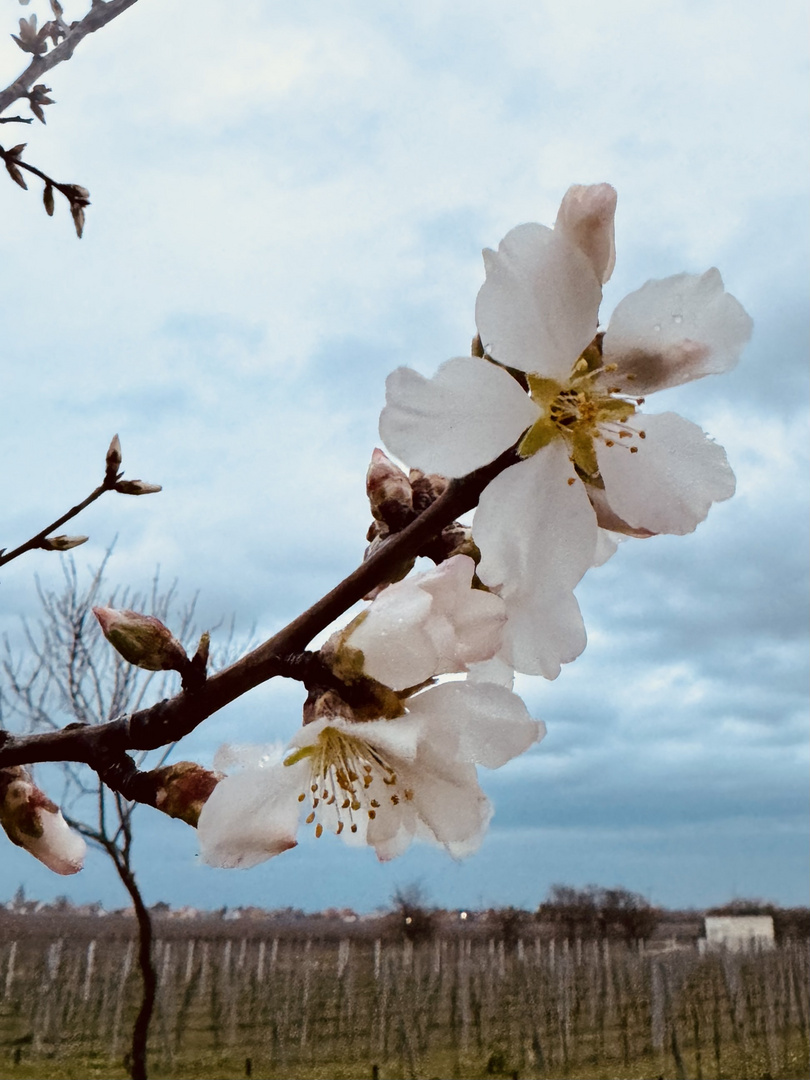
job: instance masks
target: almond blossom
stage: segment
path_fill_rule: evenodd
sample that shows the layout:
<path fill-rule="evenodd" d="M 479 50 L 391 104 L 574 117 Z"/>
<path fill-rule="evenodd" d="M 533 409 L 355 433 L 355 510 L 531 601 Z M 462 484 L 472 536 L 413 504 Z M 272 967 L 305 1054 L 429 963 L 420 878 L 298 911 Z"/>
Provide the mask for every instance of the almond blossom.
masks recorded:
<path fill-rule="evenodd" d="M 319 837 L 328 830 L 352 843 L 372 845 L 381 861 L 400 855 L 415 837 L 438 843 L 456 858 L 472 853 L 481 844 L 493 809 L 478 783 L 475 764 L 497 769 L 545 735 L 544 725 L 530 717 L 521 699 L 500 685 L 447 681 L 408 698 L 406 715 L 395 718 L 358 722 L 338 714 L 326 715 L 300 728 L 281 763 L 250 766 L 221 780 L 202 809 L 198 829 L 203 861 L 219 867 L 250 867 L 295 846 L 301 814 Z"/>
<path fill-rule="evenodd" d="M 403 690 L 438 675 L 468 671 L 471 664 L 488 660 L 498 653 L 507 616 L 504 601 L 489 592 L 471 588 L 476 563 L 468 555 L 455 555 L 434 569 L 416 574 L 386 587 L 365 612 L 336 637 L 343 644 L 362 653 L 362 671 L 374 679 L 395 690 Z"/>
<path fill-rule="evenodd" d="M 399 855 L 415 836 L 434 841 L 457 857 L 472 852 L 480 845 L 493 810 L 477 781 L 476 764 L 496 769 L 543 737 L 546 727 L 530 717 L 522 700 L 508 688 L 482 676 L 424 687 L 439 675 L 472 671 L 491 662 L 500 649 L 506 615 L 503 601 L 489 592 L 471 587 L 475 564 L 471 557 L 457 554 L 435 568 L 387 586 L 358 618 L 331 637 L 321 651 L 322 659 L 348 690 L 361 683 L 366 691 L 363 706 L 350 706 L 336 690 L 326 690 L 304 708 L 308 719 L 282 755 L 264 748 L 218 756 L 218 768 L 235 761 L 245 767 L 219 781 L 201 811 L 198 828 L 203 860 L 217 866 L 251 866 L 295 846 L 301 812 L 319 837 L 326 829 L 356 843 L 372 845 L 381 861 Z"/>
<path fill-rule="evenodd" d="M 585 647 L 585 631 L 573 590 L 585 572 L 605 557 L 599 528 L 635 536 L 690 533 L 705 518 L 712 504 L 732 496 L 736 483 L 724 451 L 697 426 L 674 413 L 641 414 L 644 394 L 732 368 L 750 335 L 752 322 L 736 299 L 725 292 L 717 269 L 651 281 L 619 303 L 605 333 L 596 334 L 602 286 L 613 270 L 615 191 L 607 184 L 571 188 L 564 197 L 554 229 L 530 223 L 509 231 L 496 252 L 485 250 L 486 280 L 477 297 L 476 316 L 482 355 L 450 359 L 429 379 L 408 368 L 397 369 L 387 380 L 387 403 L 380 420 L 380 433 L 388 448 L 409 465 L 457 478 L 487 463 L 514 444 L 523 460 L 501 473 L 483 492 L 473 523 L 473 536 L 482 553 L 478 577 L 504 599 L 509 615 L 501 657 L 517 670 L 552 678 Z"/>

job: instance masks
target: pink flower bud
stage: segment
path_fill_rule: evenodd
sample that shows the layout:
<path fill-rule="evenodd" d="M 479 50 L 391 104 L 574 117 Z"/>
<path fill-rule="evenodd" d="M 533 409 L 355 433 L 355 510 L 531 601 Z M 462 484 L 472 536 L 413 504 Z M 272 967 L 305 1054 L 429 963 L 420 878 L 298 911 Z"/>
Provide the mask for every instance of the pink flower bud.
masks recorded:
<path fill-rule="evenodd" d="M 26 850 L 54 872 L 63 875 L 74 874 L 82 868 L 87 846 L 83 838 L 69 828 L 59 809 L 34 783 L 29 771 L 21 766 L 0 769 L 0 823 L 11 841 Z"/>
<path fill-rule="evenodd" d="M 413 518 L 413 511 L 411 486 L 405 473 L 390 461 L 383 451 L 377 448 L 373 452 L 371 463 L 367 472 L 366 487 L 373 517 L 387 526 L 390 531 L 398 532 Z"/>
<path fill-rule="evenodd" d="M 157 787 L 156 807 L 169 816 L 180 819 L 196 828 L 200 813 L 212 792 L 224 775 L 208 770 L 193 762 L 182 761 L 153 770 L 150 774 L 156 779 Z"/>
<path fill-rule="evenodd" d="M 611 185 L 603 183 L 592 185 L 571 185 L 563 198 L 555 224 L 555 229 L 561 232 L 588 257 L 600 282 L 604 283 L 611 277 L 615 263 L 615 241 L 614 218 L 618 194 Z"/>
<path fill-rule="evenodd" d="M 96 616 L 107 639 L 126 661 L 147 670 L 173 670 L 184 672 L 188 668 L 189 660 L 183 647 L 159 619 L 127 610 L 118 610 L 107 607 L 94 607 L 93 612 Z"/>

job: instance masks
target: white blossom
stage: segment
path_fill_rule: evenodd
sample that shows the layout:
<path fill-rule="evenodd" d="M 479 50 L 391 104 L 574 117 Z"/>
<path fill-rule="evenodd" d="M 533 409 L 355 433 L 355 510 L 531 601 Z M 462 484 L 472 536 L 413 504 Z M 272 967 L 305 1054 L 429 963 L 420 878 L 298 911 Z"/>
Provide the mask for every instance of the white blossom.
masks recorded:
<path fill-rule="evenodd" d="M 473 536 L 482 553 L 478 576 L 504 599 L 509 615 L 502 657 L 517 670 L 552 678 L 585 647 L 585 631 L 572 590 L 585 572 L 609 554 L 598 527 L 633 536 L 692 532 L 714 503 L 731 497 L 736 482 L 723 450 L 695 425 L 673 413 L 642 415 L 639 395 L 730 369 L 750 335 L 752 322 L 739 303 L 725 291 L 716 268 L 701 275 L 681 274 L 645 285 L 619 303 L 603 339 L 596 337 L 602 283 L 612 271 L 614 192 L 606 185 L 572 188 L 564 198 L 554 230 L 534 223 L 513 228 L 495 251 L 484 251 L 486 278 L 476 301 L 476 320 L 485 357 L 454 358 L 445 363 L 431 380 L 403 367 L 391 374 L 379 430 L 388 448 L 412 466 L 457 478 L 485 464 L 516 443 L 523 461 L 501 473 L 483 492 L 473 523 Z"/>
<path fill-rule="evenodd" d="M 479 847 L 493 810 L 478 783 L 475 764 L 496 769 L 540 739 L 545 732 L 543 724 L 530 718 L 522 700 L 501 685 L 449 681 L 408 698 L 406 715 L 394 719 L 356 722 L 341 716 L 325 716 L 301 728 L 291 742 L 283 764 L 247 768 L 221 781 L 203 808 L 197 828 L 204 862 L 225 867 L 250 867 L 294 846 L 301 814 L 319 837 L 328 830 L 353 843 L 372 845 L 381 861 L 401 854 L 415 837 L 433 841 L 458 858 Z"/>
<path fill-rule="evenodd" d="M 363 652 L 363 672 L 395 690 L 404 690 L 440 674 L 467 671 L 471 664 L 490 659 L 499 652 L 506 615 L 504 602 L 492 593 L 471 587 L 475 566 L 473 559 L 465 555 L 455 555 L 432 570 L 416 574 L 388 586 L 380 593 L 344 639 L 349 646 Z"/>

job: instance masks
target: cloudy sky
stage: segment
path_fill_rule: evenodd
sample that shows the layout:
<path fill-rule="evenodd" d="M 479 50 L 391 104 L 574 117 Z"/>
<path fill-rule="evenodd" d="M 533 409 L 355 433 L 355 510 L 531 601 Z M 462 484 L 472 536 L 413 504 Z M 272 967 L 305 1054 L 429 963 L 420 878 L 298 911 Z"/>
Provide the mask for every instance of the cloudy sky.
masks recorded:
<path fill-rule="evenodd" d="M 162 495 L 141 499 L 106 497 L 71 527 L 92 537 L 76 556 L 82 574 L 118 535 L 107 580 L 137 588 L 149 583 L 156 565 L 184 599 L 198 591 L 203 624 L 235 616 L 238 633 L 267 637 L 353 569 L 361 556 L 369 514 L 363 488 L 388 372 L 403 362 L 429 375 L 445 359 L 468 350 L 483 249 L 525 220 L 551 223 L 568 184 L 610 181 L 619 191 L 616 271 L 605 292 L 604 320 L 621 297 L 650 278 L 715 266 L 755 320 L 754 337 L 736 372 L 662 394 L 652 407 L 682 411 L 725 445 L 738 477 L 738 492 L 689 537 L 630 541 L 577 589 L 590 638 L 586 652 L 554 682 L 523 678 L 518 689 L 550 731 L 544 744 L 482 781 L 497 810 L 482 851 L 461 864 L 423 845 L 388 865 L 324 836 L 249 872 L 217 871 L 198 864 L 194 832 L 144 807 L 137 812 L 137 865 L 149 903 L 371 908 L 387 902 L 396 886 L 416 882 L 440 905 L 537 904 L 554 882 L 621 884 L 671 906 L 710 905 L 737 896 L 760 896 L 786 904 L 807 904 L 807 293 L 808 273 L 807 6 L 804 0 L 613 0 L 467 0 L 243 2 L 142 0 L 47 77 L 54 94 L 46 128 L 0 129 L 4 146 L 27 138 L 27 158 L 58 179 L 83 183 L 92 192 L 85 237 L 77 241 L 64 205 L 48 220 L 35 182 L 28 193 L 0 177 L 2 336 L 0 546 L 15 546 L 97 484 L 110 436 L 120 432 L 127 475 L 164 484 Z M 300 717 L 300 687 L 273 683 L 212 718 L 183 745 L 182 755 L 208 763 L 220 742 L 288 739 Z M 0 853 L 0 901 L 23 883 L 31 896 L 126 902 L 109 864 L 97 855 L 75 879 L 60 879 L 6 844 Z M 5 568 L 0 583 L 0 629 L 18 642 L 20 616 L 37 617 L 35 574 L 48 586 L 59 583 L 58 556 L 38 552 Z M 7 34 L 0 44 L 0 82 L 9 84 L 26 62 Z M 46 3 L 1 2 L 5 28 Z M 80 18 L 87 4 L 65 0 L 67 18 Z"/>

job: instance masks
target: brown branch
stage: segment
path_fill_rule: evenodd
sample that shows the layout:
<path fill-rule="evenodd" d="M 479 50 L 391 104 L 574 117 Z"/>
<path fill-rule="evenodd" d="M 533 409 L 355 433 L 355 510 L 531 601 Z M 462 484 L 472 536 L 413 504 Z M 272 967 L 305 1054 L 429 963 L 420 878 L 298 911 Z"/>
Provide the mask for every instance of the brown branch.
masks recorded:
<path fill-rule="evenodd" d="M 70 59 L 76 47 L 87 35 L 100 29 L 138 1 L 136 0 L 94 0 L 91 9 L 83 19 L 71 25 L 69 32 L 63 40 L 46 54 L 34 58 L 29 65 L 13 83 L 0 93 L 0 113 L 4 112 L 12 103 L 22 97 L 27 97 L 31 87 L 42 75 L 62 62 Z"/>
<path fill-rule="evenodd" d="M 52 217 L 54 211 L 53 190 L 57 190 L 67 199 L 78 238 L 82 236 L 85 219 L 84 209 L 89 205 L 89 192 L 81 185 L 73 183 L 59 183 L 39 168 L 21 159 L 19 155 L 26 145 L 21 144 L 7 151 L 0 145 L 0 155 L 10 176 L 18 185 L 27 191 L 27 185 L 20 170 L 25 170 L 41 179 L 44 184 L 43 200 L 47 214 Z"/>
<path fill-rule="evenodd" d="M 475 507 L 482 491 L 500 472 L 520 460 L 514 447 L 489 464 L 460 479 L 451 480 L 443 494 L 399 534 L 392 537 L 336 587 L 267 641 L 228 667 L 207 679 L 201 688 L 193 692 L 182 692 L 153 706 L 92 727 L 69 726 L 58 731 L 20 736 L 0 731 L 0 766 L 47 761 L 80 761 L 90 764 L 123 754 L 127 750 L 151 750 L 181 739 L 209 716 L 263 682 L 290 673 L 290 655 L 302 652 L 314 637 L 376 587 L 394 578 L 399 568 L 420 552 L 425 544 L 463 514 Z"/>
<path fill-rule="evenodd" d="M 84 499 L 21 545 L 9 552 L 0 547 L 0 567 L 19 557 L 28 551 L 39 548 L 47 550 L 67 550 L 66 546 L 58 547 L 49 542 L 49 534 L 79 514 L 106 492 L 115 490 L 120 493 L 133 495 L 160 491 L 160 487 L 156 485 L 144 484 L 141 480 L 129 481 L 122 480 L 123 472 L 119 471 L 121 460 L 120 445 L 117 434 L 113 439 L 107 452 L 105 474 L 101 484 L 97 487 Z"/>

